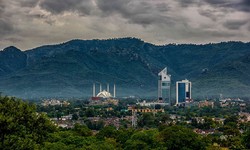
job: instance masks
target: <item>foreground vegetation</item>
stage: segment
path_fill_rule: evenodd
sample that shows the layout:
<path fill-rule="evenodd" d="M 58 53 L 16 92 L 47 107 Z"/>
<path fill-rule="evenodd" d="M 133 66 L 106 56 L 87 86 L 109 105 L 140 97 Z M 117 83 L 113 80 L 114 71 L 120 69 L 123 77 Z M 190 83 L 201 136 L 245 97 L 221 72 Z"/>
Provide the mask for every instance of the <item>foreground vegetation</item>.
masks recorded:
<path fill-rule="evenodd" d="M 169 124 L 155 124 L 151 114 L 143 114 L 141 118 L 138 118 L 138 128 L 135 129 L 122 127 L 118 129 L 113 126 L 102 127 L 99 131 L 90 130 L 85 124 L 75 124 L 73 128 L 69 129 L 58 128 L 44 113 L 37 113 L 35 105 L 18 99 L 6 97 L 0 97 L 0 149 L 40 149 L 44 150 L 48 149 L 55 150 L 83 150 L 87 149 L 91 150 L 100 149 L 165 149 L 175 150 L 182 149 L 188 150 L 211 149 L 220 149 L 224 147 L 231 149 L 250 149 L 249 140 L 250 142 L 250 135 L 249 124 L 244 124 L 244 129 L 242 130 L 242 125 L 238 124 L 236 116 L 228 116 L 225 121 L 224 125 L 218 127 L 220 132 L 209 135 L 199 135 L 192 130 L 196 127 L 207 129 L 217 127 L 209 117 L 206 119 L 204 124 L 187 124 L 183 123 Z M 158 117 L 167 118 L 164 114 L 158 116 Z M 243 134 L 239 131 L 244 131 Z"/>

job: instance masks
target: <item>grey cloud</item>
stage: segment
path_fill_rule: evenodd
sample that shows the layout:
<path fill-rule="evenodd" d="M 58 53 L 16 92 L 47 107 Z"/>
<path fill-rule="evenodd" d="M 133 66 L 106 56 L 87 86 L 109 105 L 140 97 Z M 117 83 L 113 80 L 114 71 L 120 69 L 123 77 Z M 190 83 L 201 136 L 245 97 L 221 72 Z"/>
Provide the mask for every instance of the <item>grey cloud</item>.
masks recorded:
<path fill-rule="evenodd" d="M 172 8 L 164 3 L 158 3 L 160 4 L 156 4 L 156 9 L 160 11 L 161 12 L 166 12 L 170 10 Z"/>
<path fill-rule="evenodd" d="M 38 4 L 39 0 L 18 0 L 18 4 L 19 3 L 21 7 L 34 7 Z"/>
<path fill-rule="evenodd" d="M 159 15 L 142 14 L 139 14 L 135 15 L 131 18 L 129 18 L 129 23 L 133 23 L 143 25 L 141 26 L 147 27 L 145 26 L 155 23 L 153 24 L 158 24 L 160 23 L 169 25 L 173 26 L 174 25 L 176 21 L 170 17 L 163 16 Z"/>
<path fill-rule="evenodd" d="M 208 10 L 200 9 L 198 11 L 200 15 L 207 17 L 214 21 L 218 21 L 216 20 L 220 17 L 216 15 L 215 15 L 213 11 L 212 10 Z"/>
<path fill-rule="evenodd" d="M 68 11 L 71 12 L 75 12 L 81 15 L 88 15 L 90 14 L 92 9 L 93 9 L 93 4 L 91 0 L 56 0 L 42 0 L 40 3 L 40 7 L 52 13 L 53 14 L 60 14 Z"/>
<path fill-rule="evenodd" d="M 45 19 L 44 22 L 50 25 L 52 25 L 56 23 L 56 21 L 52 19 Z"/>
<path fill-rule="evenodd" d="M 204 1 L 210 4 L 217 5 L 224 5 L 228 4 L 228 1 L 230 4 L 230 1 L 233 2 L 230 0 L 206 0 Z"/>
<path fill-rule="evenodd" d="M 4 12 L 5 6 L 3 2 L 3 0 L 0 0 L 0 18 L 2 18 Z"/>
<path fill-rule="evenodd" d="M 222 38 L 235 37 L 239 36 L 238 35 L 234 33 L 230 33 L 225 31 L 221 32 L 223 31 L 207 31 L 203 33 L 206 34 L 210 36 L 211 37 L 212 37 L 219 38 L 217 37 Z"/>
<path fill-rule="evenodd" d="M 93 38 L 106 38 L 130 36 L 141 38 L 146 41 L 158 44 L 166 44 L 164 42 L 168 41 L 181 43 L 186 42 L 195 43 L 204 42 L 202 43 L 231 40 L 238 40 L 249 41 L 250 22 L 247 17 L 250 11 L 250 0 L 156 0 L 0 0 L 0 46 L 4 47 L 14 43 L 23 49 L 27 49 L 33 47 L 44 44 L 60 42 L 74 38 L 92 39 Z M 67 13 L 66 16 L 61 14 Z"/>
<path fill-rule="evenodd" d="M 12 4 L 11 1 L 5 0 L 0 0 L 0 11 L 1 13 L 1 8 L 10 6 L 11 5 L 16 5 L 20 8 L 21 7 L 34 7 L 38 4 L 39 0 L 20 0 L 12 1 Z"/>
<path fill-rule="evenodd" d="M 6 38 L 3 40 L 8 41 L 9 41 L 13 43 L 17 43 L 23 41 L 19 38 L 9 37 L 11 38 Z"/>
<path fill-rule="evenodd" d="M 127 15 L 131 13 L 127 10 L 127 6 L 129 6 L 129 3 L 133 0 L 114 0 L 116 1 L 110 0 L 103 1 L 101 0 L 97 0 L 97 4 L 100 10 L 101 10 L 105 13 L 102 15 L 109 15 L 116 12 L 122 12 L 120 13 L 125 14 Z"/>
<path fill-rule="evenodd" d="M 236 7 L 237 8 L 240 10 L 248 12 L 250 12 L 250 1 L 248 0 L 241 0 Z"/>
<path fill-rule="evenodd" d="M 214 7 L 215 8 L 224 8 L 233 9 L 246 12 L 250 12 L 250 0 L 206 0 L 202 1 L 198 0 L 178 0 L 179 4 L 183 7 L 187 7 L 193 5 L 199 6 L 203 5 L 207 5 L 208 4 Z"/>
<path fill-rule="evenodd" d="M 201 2 L 198 0 L 178 0 L 179 3 L 181 7 L 187 7 L 193 5 L 200 5 Z"/>
<path fill-rule="evenodd" d="M 0 20 L 0 33 L 1 37 L 4 35 L 8 34 L 14 30 L 13 26 L 12 25 L 9 21 L 2 18 Z"/>
<path fill-rule="evenodd" d="M 50 25 L 52 25 L 56 23 L 56 20 L 51 18 L 50 15 L 38 14 L 30 14 L 32 15 L 28 15 L 32 18 L 39 19 L 44 21 L 46 23 Z"/>
<path fill-rule="evenodd" d="M 1 0 L 0 1 L 0 36 L 1 34 L 0 39 L 1 39 L 6 35 L 14 30 L 13 24 L 11 22 L 8 14 L 5 13 L 6 8 L 6 4 L 5 1 Z"/>
<path fill-rule="evenodd" d="M 167 24 L 174 24 L 175 20 L 171 17 L 163 14 L 165 14 L 171 9 L 167 4 L 163 3 L 149 3 L 146 1 L 125 0 L 114 0 L 116 1 L 110 0 L 104 0 L 106 1 L 101 0 L 97 0 L 97 4 L 99 9 L 101 10 L 103 14 L 101 15 L 105 16 L 109 16 L 114 14 L 118 14 L 122 16 L 123 18 L 127 19 L 129 23 L 132 23 L 139 24 L 145 27 L 146 26 L 152 24 L 164 23 Z"/>
<path fill-rule="evenodd" d="M 227 20 L 224 24 L 223 22 L 223 26 L 231 30 L 237 30 L 241 28 L 241 26 L 245 25 L 247 22 L 246 20 L 232 20 L 228 21 Z"/>
<path fill-rule="evenodd" d="M 205 0 L 207 3 L 218 7 L 222 7 L 234 9 L 241 11 L 250 12 L 250 1 L 248 0 Z"/>
<path fill-rule="evenodd" d="M 30 14 L 32 15 L 28 15 L 33 18 L 38 18 L 38 19 L 42 18 L 46 18 L 46 15 L 42 14 Z"/>
<path fill-rule="evenodd" d="M 125 17 L 128 18 L 135 14 L 143 14 L 148 13 L 149 10 L 151 6 L 149 5 L 145 2 L 141 2 L 130 0 L 114 0 L 116 1 L 110 0 L 104 0 L 106 1 L 101 0 L 97 0 L 97 4 L 99 8 L 103 13 L 104 16 L 108 16 L 112 14 L 120 14 Z"/>

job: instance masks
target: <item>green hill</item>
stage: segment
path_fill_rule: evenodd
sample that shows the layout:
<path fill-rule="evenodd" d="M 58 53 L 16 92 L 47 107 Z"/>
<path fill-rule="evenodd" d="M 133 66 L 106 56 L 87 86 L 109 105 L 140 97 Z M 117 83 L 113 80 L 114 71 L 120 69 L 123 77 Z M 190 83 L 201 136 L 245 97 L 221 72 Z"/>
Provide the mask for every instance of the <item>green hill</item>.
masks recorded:
<path fill-rule="evenodd" d="M 196 97 L 201 97 L 221 94 L 231 96 L 250 96 L 250 89 L 249 79 L 250 71 L 250 43 L 234 42 L 225 42 L 214 44 L 197 45 L 191 44 L 179 44 L 181 45 L 171 44 L 162 46 L 158 46 L 133 38 L 120 38 L 122 39 L 99 40 L 73 40 L 61 44 L 44 46 L 39 47 L 31 50 L 21 51 L 11 47 L 15 52 L 6 50 L 0 51 L 0 90 L 6 94 L 25 98 L 46 97 L 80 97 L 91 96 L 92 92 L 92 84 L 100 82 L 104 84 L 109 83 L 111 84 L 116 83 L 118 96 L 138 95 L 142 97 L 146 96 L 157 97 L 157 73 L 162 69 L 167 66 L 169 72 L 172 76 L 172 87 L 174 97 L 175 85 L 175 81 L 187 78 L 193 82 L 193 95 Z"/>

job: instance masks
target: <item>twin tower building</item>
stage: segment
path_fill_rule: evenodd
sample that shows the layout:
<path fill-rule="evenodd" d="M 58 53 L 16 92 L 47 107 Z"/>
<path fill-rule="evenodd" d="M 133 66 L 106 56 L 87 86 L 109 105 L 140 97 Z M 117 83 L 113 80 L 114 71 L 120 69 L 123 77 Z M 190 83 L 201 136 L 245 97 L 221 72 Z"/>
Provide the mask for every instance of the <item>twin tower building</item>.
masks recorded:
<path fill-rule="evenodd" d="M 171 105 L 171 74 L 170 76 L 167 72 L 167 68 L 164 68 L 160 73 L 159 71 L 158 78 L 158 98 L 161 102 L 162 101 L 166 103 L 170 103 L 168 104 Z M 185 80 L 179 81 L 176 82 L 176 105 L 180 105 L 185 104 L 186 101 L 190 101 L 191 99 L 191 89 L 192 85 L 190 81 L 186 79 Z"/>

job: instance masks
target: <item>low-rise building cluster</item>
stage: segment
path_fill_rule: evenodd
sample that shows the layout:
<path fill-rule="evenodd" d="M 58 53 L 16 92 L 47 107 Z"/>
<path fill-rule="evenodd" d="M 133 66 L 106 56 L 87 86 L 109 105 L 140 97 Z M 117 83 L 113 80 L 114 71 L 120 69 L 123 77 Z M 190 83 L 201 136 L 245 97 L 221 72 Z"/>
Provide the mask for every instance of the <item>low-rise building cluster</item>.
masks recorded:
<path fill-rule="evenodd" d="M 43 106 L 67 106 L 71 104 L 67 101 L 63 101 L 55 99 L 52 99 L 48 100 L 43 100 L 41 104 Z"/>

